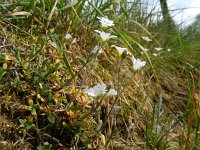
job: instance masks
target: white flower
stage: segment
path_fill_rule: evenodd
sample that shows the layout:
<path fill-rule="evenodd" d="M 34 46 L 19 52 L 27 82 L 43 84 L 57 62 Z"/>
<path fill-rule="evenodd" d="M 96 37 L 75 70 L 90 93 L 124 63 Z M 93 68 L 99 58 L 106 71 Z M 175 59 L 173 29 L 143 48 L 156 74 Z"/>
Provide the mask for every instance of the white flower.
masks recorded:
<path fill-rule="evenodd" d="M 100 21 L 102 26 L 105 27 L 107 27 L 114 26 L 114 25 L 113 21 L 110 20 L 105 17 L 99 18 L 101 17 L 97 17 Z"/>
<path fill-rule="evenodd" d="M 159 55 L 156 53 L 151 54 L 156 57 Z"/>
<path fill-rule="evenodd" d="M 70 35 L 69 33 L 65 35 L 65 39 L 67 39 L 67 40 L 71 38 L 72 38 L 71 33 Z"/>
<path fill-rule="evenodd" d="M 171 49 L 168 48 L 167 51 L 170 52 L 171 52 Z"/>
<path fill-rule="evenodd" d="M 95 85 L 95 86 L 88 89 L 85 89 L 84 92 L 85 93 L 93 97 L 97 97 L 98 96 L 106 93 L 107 92 L 106 87 L 106 85 L 104 84 L 100 85 L 102 84 L 97 83 L 97 85 Z"/>
<path fill-rule="evenodd" d="M 126 49 L 128 48 L 119 47 L 115 45 L 111 45 L 111 48 L 113 48 L 113 47 L 118 51 L 119 55 L 122 55 L 123 52 L 128 50 Z"/>
<path fill-rule="evenodd" d="M 104 84 L 99 84 L 98 82 L 96 86 L 95 84 L 95 86 L 88 89 L 84 89 L 83 92 L 93 97 L 95 97 L 99 96 L 103 94 L 106 94 L 108 96 L 113 96 L 117 95 L 117 91 L 113 89 L 110 89 L 108 92 L 106 85 Z"/>
<path fill-rule="evenodd" d="M 149 49 L 146 48 L 143 49 L 146 53 Z"/>
<path fill-rule="evenodd" d="M 109 33 L 107 33 L 103 31 L 95 30 L 95 32 L 99 33 L 103 41 L 105 41 L 111 38 L 117 38 L 117 36 L 112 35 Z"/>
<path fill-rule="evenodd" d="M 142 39 L 148 42 L 151 42 L 153 40 L 149 38 L 150 37 L 145 36 L 141 36 Z"/>
<path fill-rule="evenodd" d="M 114 89 L 110 89 L 107 93 L 108 96 L 113 96 L 117 95 L 117 91 Z"/>
<path fill-rule="evenodd" d="M 154 49 L 157 51 L 160 51 L 164 48 L 158 47 Z"/>
<path fill-rule="evenodd" d="M 150 49 L 145 48 L 142 49 L 146 52 Z"/>
<path fill-rule="evenodd" d="M 147 61 L 141 61 L 140 59 L 136 59 L 133 55 L 131 58 L 131 59 L 133 63 L 133 66 L 134 70 L 138 70 L 142 67 L 145 66 L 146 62 Z"/>

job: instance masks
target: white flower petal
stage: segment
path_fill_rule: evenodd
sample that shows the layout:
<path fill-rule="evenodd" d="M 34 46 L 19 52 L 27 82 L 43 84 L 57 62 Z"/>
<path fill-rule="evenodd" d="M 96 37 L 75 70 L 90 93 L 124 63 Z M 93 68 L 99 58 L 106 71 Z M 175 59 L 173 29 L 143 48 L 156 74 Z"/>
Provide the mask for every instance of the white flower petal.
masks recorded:
<path fill-rule="evenodd" d="M 149 38 L 150 37 L 145 36 L 141 36 L 142 39 L 148 42 L 151 42 L 153 40 Z"/>
<path fill-rule="evenodd" d="M 156 53 L 151 54 L 156 57 L 159 55 Z"/>
<path fill-rule="evenodd" d="M 109 96 L 113 96 L 117 95 L 117 91 L 114 89 L 110 89 L 107 94 Z"/>
<path fill-rule="evenodd" d="M 118 51 L 119 55 L 122 55 L 123 52 L 128 50 L 126 49 L 128 48 L 119 47 L 115 45 L 111 45 L 111 48 L 113 48 L 113 47 Z"/>
<path fill-rule="evenodd" d="M 138 70 L 144 66 L 145 66 L 146 62 L 147 61 L 141 61 L 140 59 L 136 59 L 133 55 L 131 58 L 131 59 L 133 63 L 133 66 L 134 70 Z"/>
<path fill-rule="evenodd" d="M 169 52 L 171 52 L 171 49 L 169 48 L 166 50 Z"/>
<path fill-rule="evenodd" d="M 105 17 L 99 18 L 101 17 L 97 17 L 100 21 L 102 26 L 105 27 L 107 27 L 114 26 L 114 25 L 113 21 L 112 21 Z"/>
<path fill-rule="evenodd" d="M 96 95 L 94 90 L 90 88 L 91 89 L 87 89 L 83 90 L 83 92 L 93 97 L 98 96 Z"/>
<path fill-rule="evenodd" d="M 160 47 L 158 47 L 154 49 L 157 51 L 160 51 L 164 49 Z"/>
<path fill-rule="evenodd" d="M 67 39 L 67 40 L 71 38 L 72 38 L 71 33 L 70 35 L 69 33 L 65 35 L 65 39 Z"/>
<path fill-rule="evenodd" d="M 99 96 L 103 94 L 106 94 L 108 96 L 113 96 L 117 95 L 117 91 L 113 89 L 110 89 L 108 92 L 106 85 L 105 84 L 101 84 L 97 83 L 98 84 L 90 88 L 86 89 L 83 90 L 83 92 L 93 97 L 95 97 Z"/>
<path fill-rule="evenodd" d="M 96 32 L 100 34 L 103 32 L 98 30 L 93 30 Z"/>
<path fill-rule="evenodd" d="M 83 92 L 93 97 L 97 97 L 98 96 L 106 93 L 107 92 L 106 87 L 106 85 L 104 84 L 99 84 L 98 82 L 96 86 L 95 84 L 95 86 L 88 89 L 83 90 Z"/>
<path fill-rule="evenodd" d="M 118 37 L 114 35 L 110 35 L 109 38 L 116 38 Z"/>
<path fill-rule="evenodd" d="M 112 35 L 109 33 L 103 32 L 105 31 L 93 30 L 98 33 L 99 33 L 103 41 L 105 41 L 111 38 L 116 38 L 118 36 Z"/>
<path fill-rule="evenodd" d="M 147 52 L 149 49 L 145 48 L 143 50 Z"/>

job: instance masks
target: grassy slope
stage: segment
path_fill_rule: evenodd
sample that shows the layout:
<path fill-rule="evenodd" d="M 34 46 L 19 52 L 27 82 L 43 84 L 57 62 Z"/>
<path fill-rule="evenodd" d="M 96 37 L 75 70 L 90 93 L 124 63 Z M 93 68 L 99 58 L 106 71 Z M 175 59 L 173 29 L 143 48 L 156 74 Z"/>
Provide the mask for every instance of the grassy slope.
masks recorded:
<path fill-rule="evenodd" d="M 131 9 L 126 9 L 126 3 L 122 3 L 117 13 L 114 8 L 118 5 L 110 1 L 104 4 L 97 2 L 92 6 L 82 1 L 72 7 L 61 1 L 57 3 L 57 9 L 55 9 L 55 1 L 49 1 L 35 2 L 23 1 L 18 3 L 1 4 L 0 37 L 1 48 L 0 59 L 0 108 L 1 112 L 0 145 L 6 145 L 15 149 L 46 148 L 52 147 L 53 149 L 74 147 L 74 149 L 90 147 L 100 149 L 121 149 L 125 148 L 146 149 L 189 149 L 199 147 L 199 133 L 200 113 L 199 86 L 198 51 L 189 48 L 185 49 L 184 40 L 177 34 L 165 34 L 160 27 L 159 23 L 148 24 L 152 16 L 143 14 L 139 1 L 133 4 Z M 99 108 L 95 108 L 98 102 L 82 92 L 82 89 L 96 85 L 97 82 L 107 84 L 112 82 L 112 86 L 120 92 L 117 97 L 104 98 Z M 105 43 L 101 42 L 94 29 L 101 29 L 97 18 L 102 13 L 115 21 L 116 28 L 106 30 L 118 36 L 118 40 L 112 39 Z M 132 64 L 128 55 L 122 62 L 114 49 L 109 48 L 111 44 L 127 47 L 134 56 L 148 61 L 147 65 L 138 72 L 133 72 Z M 90 53 L 96 45 L 102 46 L 105 51 L 96 57 Z M 149 29 L 154 38 L 151 43 L 142 40 L 141 35 L 151 36 L 145 29 Z M 154 48 L 160 46 L 164 47 L 161 56 L 153 57 Z M 139 44 L 150 49 L 146 56 L 140 54 Z M 67 40 L 63 37 L 69 32 L 73 35 L 72 39 Z M 167 52 L 166 48 L 171 48 L 172 52 Z M 113 9 L 108 11 L 113 3 Z M 114 105 L 111 115 L 109 112 Z M 15 11 L 20 13 L 11 14 Z M 45 141 L 50 144 L 44 145 Z M 30 12 L 30 15 L 25 12 Z"/>

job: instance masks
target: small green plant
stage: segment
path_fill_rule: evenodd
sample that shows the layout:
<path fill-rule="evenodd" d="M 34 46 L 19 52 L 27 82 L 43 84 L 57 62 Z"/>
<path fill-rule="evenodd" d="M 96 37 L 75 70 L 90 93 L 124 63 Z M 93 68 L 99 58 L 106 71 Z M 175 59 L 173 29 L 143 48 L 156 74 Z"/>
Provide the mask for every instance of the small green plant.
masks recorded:
<path fill-rule="evenodd" d="M 20 125 L 20 127 L 23 132 L 27 132 L 28 130 L 36 128 L 35 127 L 35 125 L 33 123 L 31 118 L 27 118 L 29 119 L 19 119 Z"/>

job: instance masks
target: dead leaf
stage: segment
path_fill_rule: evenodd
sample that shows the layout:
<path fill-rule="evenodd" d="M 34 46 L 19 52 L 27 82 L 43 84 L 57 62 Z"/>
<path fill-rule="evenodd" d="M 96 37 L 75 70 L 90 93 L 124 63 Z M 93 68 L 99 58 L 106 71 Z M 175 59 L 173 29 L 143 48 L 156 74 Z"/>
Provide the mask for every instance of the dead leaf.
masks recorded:
<path fill-rule="evenodd" d="M 8 15 L 9 16 L 30 16 L 31 14 L 31 13 L 24 11 L 18 11 L 20 12 L 15 12 Z"/>

